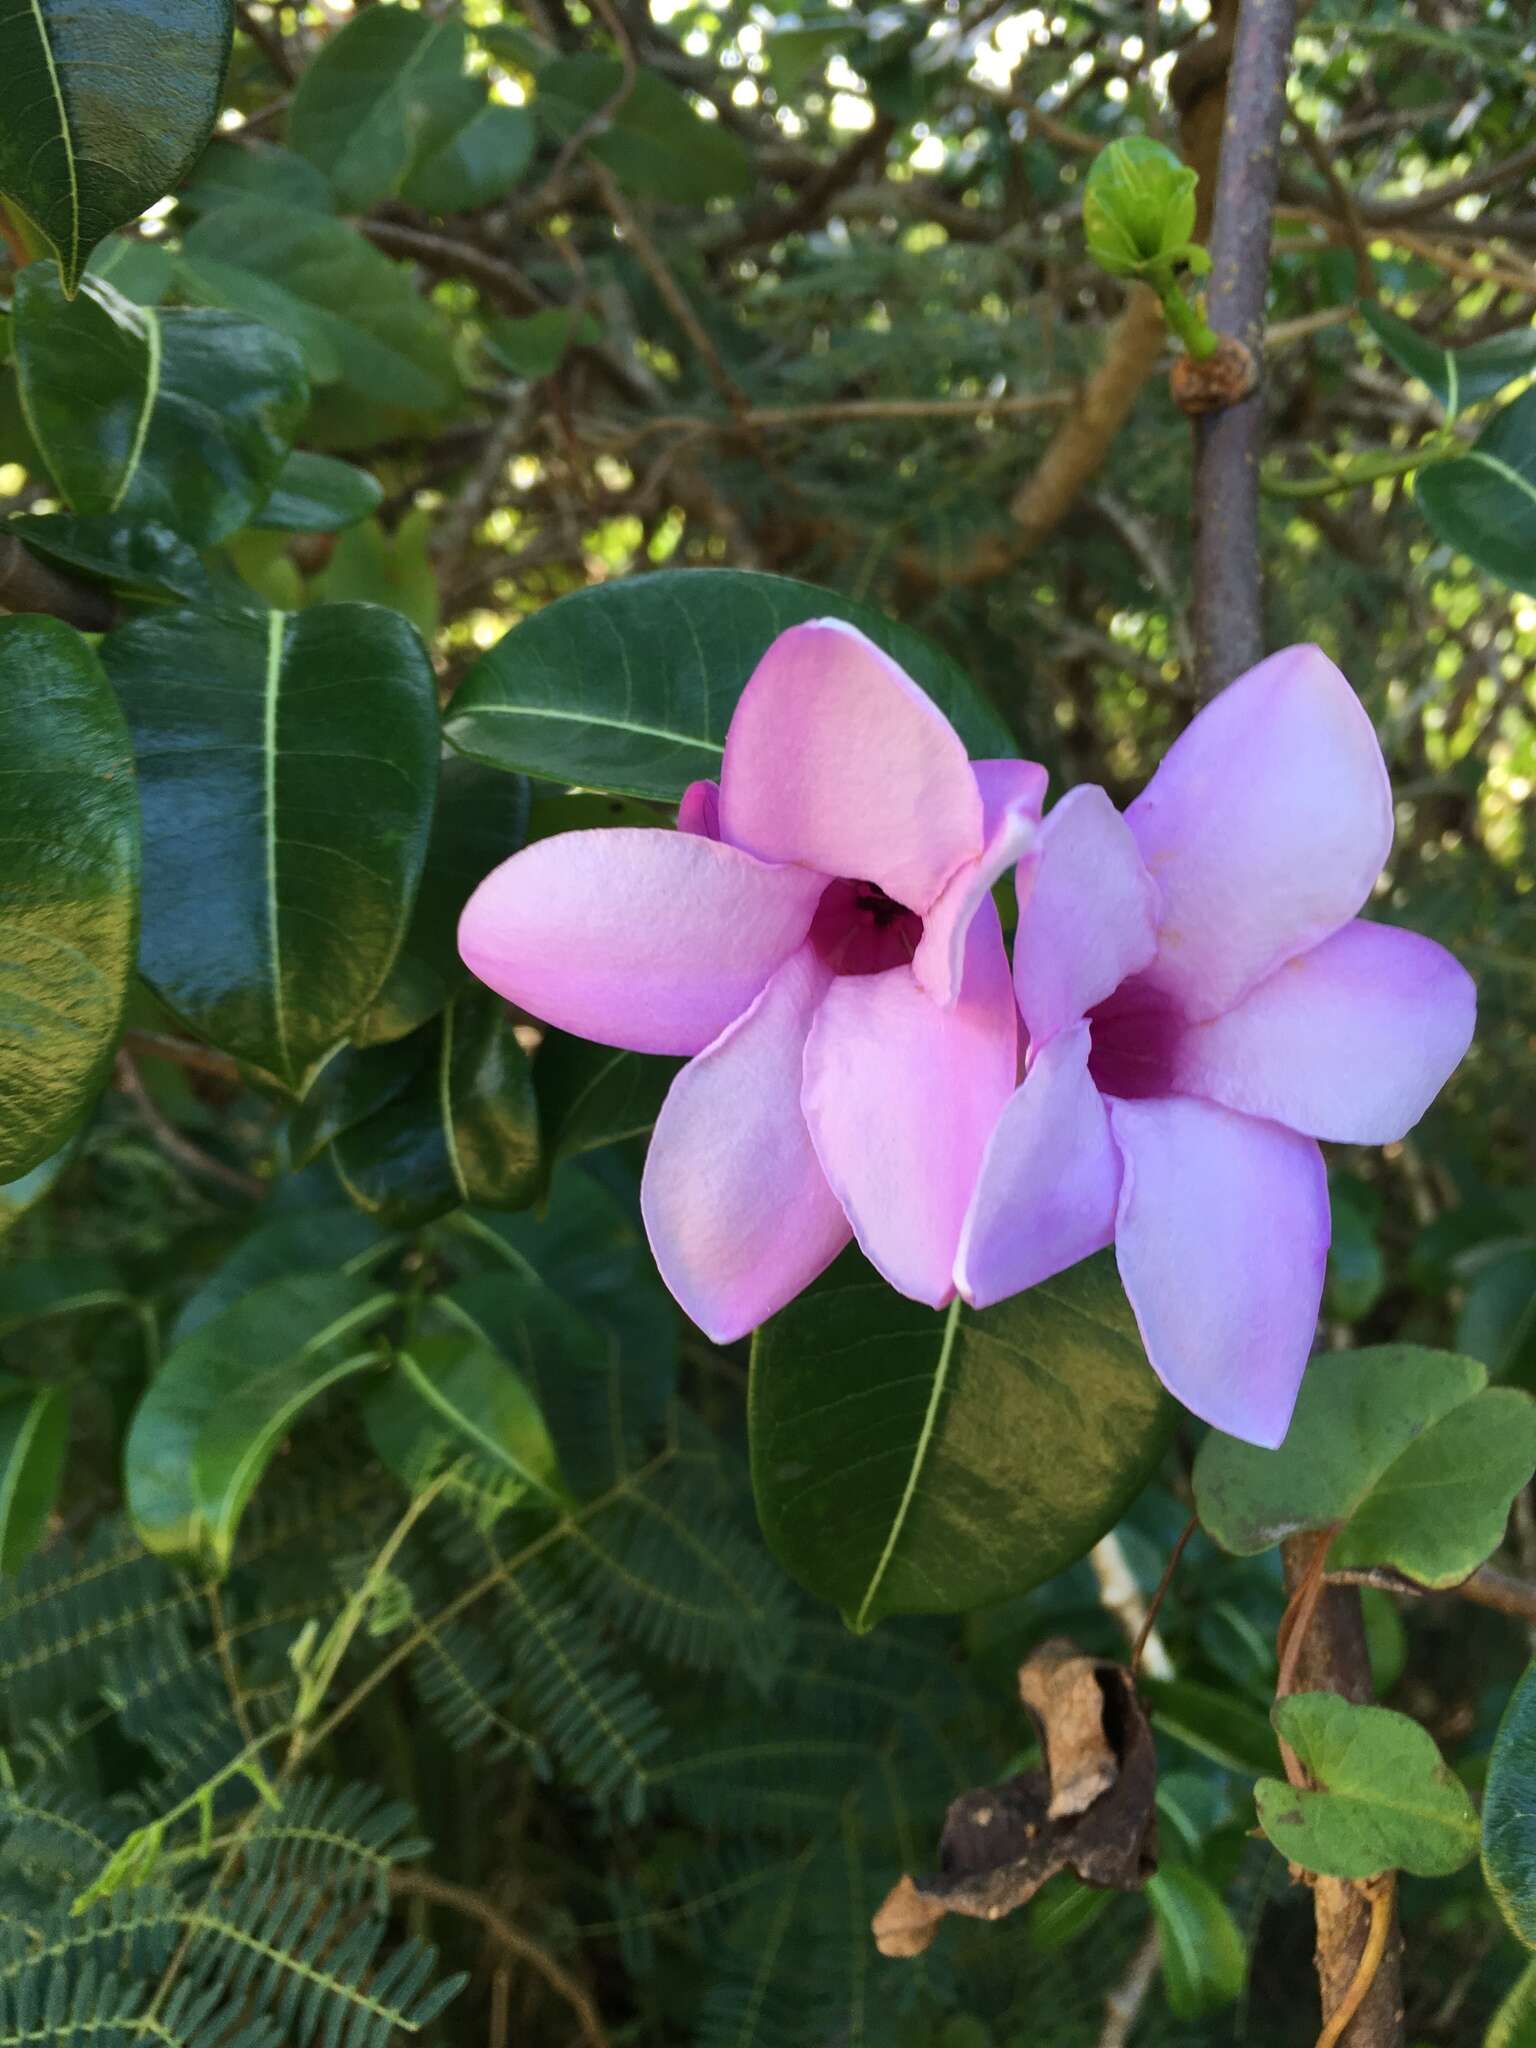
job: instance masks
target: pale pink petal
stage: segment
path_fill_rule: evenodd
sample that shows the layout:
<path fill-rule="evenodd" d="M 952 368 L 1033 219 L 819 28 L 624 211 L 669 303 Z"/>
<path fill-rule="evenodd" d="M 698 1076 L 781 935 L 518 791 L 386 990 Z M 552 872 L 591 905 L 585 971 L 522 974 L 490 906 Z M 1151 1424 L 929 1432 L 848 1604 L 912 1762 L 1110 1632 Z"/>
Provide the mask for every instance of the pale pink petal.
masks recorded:
<path fill-rule="evenodd" d="M 1419 1120 L 1460 1061 L 1472 1038 L 1477 995 L 1472 980 L 1444 947 L 1408 931 L 1356 919 L 1314 949 L 1285 963 L 1224 1016 L 1185 1028 L 1175 1043 L 1172 1087 L 1334 1142 L 1377 1144 L 1398 1140 Z"/>
<path fill-rule="evenodd" d="M 1039 857 L 1031 877 L 1021 868 L 1020 918 L 1014 946 L 1014 977 L 1020 1009 L 1032 1043 L 1038 1044 L 1079 1019 L 1153 959 L 1156 947 L 1157 895 L 1128 826 L 1102 788 L 1084 784 L 1065 794 L 1041 826 Z"/>
<path fill-rule="evenodd" d="M 982 1308 L 1045 1280 L 1112 1242 L 1122 1171 L 1103 1102 L 1088 1073 L 1089 1027 L 1080 1023 L 1055 1034 L 1031 1060 L 1026 1079 L 1007 1104 L 988 1143 L 960 1241 L 954 1277 L 962 1297 Z"/>
<path fill-rule="evenodd" d="M 936 1001 L 948 1006 L 959 993 L 966 937 L 978 906 L 1004 872 L 1034 854 L 1047 775 L 1038 764 L 1000 759 L 972 764 L 984 805 L 984 846 L 980 855 L 957 870 L 925 916 L 923 935 L 911 964 L 919 983 Z"/>
<path fill-rule="evenodd" d="M 647 1231 L 661 1276 L 689 1316 L 718 1344 L 739 1338 L 793 1298 L 823 1270 L 851 1238 L 850 1227 L 817 1162 L 799 1101 L 806 1034 L 832 977 L 810 948 L 804 946 L 779 968 L 749 1009 L 676 1077 L 659 1115 L 646 1162 L 641 1201 Z"/>
<path fill-rule="evenodd" d="M 1112 1131 L 1125 1166 L 1116 1227 L 1117 1264 L 1151 1362 L 1162 1382 L 1193 1413 L 1233 1436 L 1273 1449 L 1284 1438 L 1315 1333 L 1331 1230 L 1326 1173 L 1316 1142 L 1280 1127 L 1187 1097 L 1108 1102 Z"/>
<path fill-rule="evenodd" d="M 774 970 L 804 939 L 826 881 L 798 867 L 771 867 L 738 850 L 694 835 L 663 830 L 619 828 L 561 834 L 536 842 L 493 870 L 470 898 L 459 924 L 459 949 L 466 963 L 483 982 L 542 1021 L 595 1041 L 639 1051 L 684 1054 L 701 1051 L 752 1002 Z"/>
<path fill-rule="evenodd" d="M 677 829 L 718 841 L 721 837 L 719 818 L 719 784 L 713 780 L 703 779 L 694 782 L 686 789 L 678 810 Z"/>
<path fill-rule="evenodd" d="M 1222 691 L 1177 741 L 1126 816 L 1162 896 L 1158 956 L 1148 976 L 1192 1018 L 1208 1018 L 1228 1009 L 1284 962 L 1318 944 L 1351 919 L 1366 901 L 1390 850 L 1393 827 L 1391 794 L 1382 755 L 1368 716 L 1342 673 L 1315 647 L 1301 645 L 1272 656 Z"/>
<path fill-rule="evenodd" d="M 982 850 L 982 801 L 963 744 L 935 705 L 895 662 L 850 625 L 827 619 L 791 628 L 774 640 L 745 687 L 728 727 L 721 778 L 720 817 L 724 839 L 771 861 L 796 861 L 829 875 L 873 882 L 911 910 L 926 911 L 954 870 Z"/>
<path fill-rule="evenodd" d="M 956 1006 L 944 1010 L 919 988 L 909 966 L 835 980 L 820 1007 L 807 1044 L 803 1101 L 817 1155 L 867 1257 L 893 1286 L 912 1298 L 940 1307 L 954 1296 L 952 1272 L 960 1231 L 987 1139 L 1017 1079 L 1017 1020 L 996 907 L 986 900 L 972 922 L 961 994 Z"/>

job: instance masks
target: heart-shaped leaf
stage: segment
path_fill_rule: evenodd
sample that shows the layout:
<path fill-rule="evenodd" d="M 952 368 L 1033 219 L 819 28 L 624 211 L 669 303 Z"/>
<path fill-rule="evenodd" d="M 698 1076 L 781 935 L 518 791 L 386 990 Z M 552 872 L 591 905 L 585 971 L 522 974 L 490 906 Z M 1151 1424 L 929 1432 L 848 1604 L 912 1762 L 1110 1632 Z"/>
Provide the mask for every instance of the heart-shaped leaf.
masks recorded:
<path fill-rule="evenodd" d="M 420 641 L 405 620 L 378 607 L 344 604 L 287 614 L 173 612 L 132 622 L 104 641 L 103 656 L 125 704 L 138 762 L 145 825 L 146 905 L 141 967 L 159 994 L 200 1034 L 295 1092 L 377 994 L 394 960 L 423 863 L 432 819 L 439 749 L 434 673 Z"/>
<path fill-rule="evenodd" d="M 6 80 L 6 118 L 0 125 L 0 190 L 28 216 L 56 254 L 66 288 L 74 290 L 91 249 L 113 228 L 131 220 L 175 186 L 201 150 L 215 122 L 233 31 L 233 0 L 161 0 L 149 9 L 138 0 L 92 0 L 87 8 L 64 0 L 29 0 L 0 17 L 0 75 Z"/>
<path fill-rule="evenodd" d="M 331 1386 L 378 1363 L 377 1351 L 364 1333 L 394 1299 L 363 1280 L 333 1273 L 297 1275 L 258 1288 L 204 1324 L 172 1350 L 138 1406 L 124 1448 L 124 1475 L 130 1513 L 146 1548 L 226 1569 L 239 1520 L 259 1478 L 298 1414 Z"/>
<path fill-rule="evenodd" d="M 0 1178 L 11 1182 L 47 1161 L 78 1122 L 106 1076 L 115 1049 L 134 959 L 139 863 L 139 818 L 128 732 L 98 659 L 78 633 L 58 620 L 31 615 L 0 618 L 0 753 L 6 768 L 7 834 L 4 911 L 0 918 Z"/>
<path fill-rule="evenodd" d="M 1518 590 L 1536 590 L 1536 391 L 1535 387 L 1492 415 L 1466 454 L 1428 465 L 1417 474 L 1414 495 L 1428 523 L 1439 538 L 1462 552 L 1494 578 Z"/>
<path fill-rule="evenodd" d="M 14 1574 L 34 1551 L 44 1534 L 62 1474 L 69 1429 L 70 1392 L 64 1384 L 45 1385 L 0 1375 L 0 1574 Z"/>
<path fill-rule="evenodd" d="M 1455 1585 L 1489 1556 L 1501 1540 L 1511 1501 L 1536 1468 L 1536 1400 L 1511 1388 L 1487 1389 L 1485 1369 L 1474 1360 L 1409 1345 L 1319 1356 L 1307 1373 L 1289 1434 L 1279 1450 L 1265 1451 L 1212 1431 L 1197 1454 L 1193 1484 L 1202 1524 L 1223 1547 L 1240 1555 L 1254 1554 L 1298 1531 L 1342 1525 L 1329 1554 L 1334 1565 L 1389 1565 L 1426 1587 Z"/>
<path fill-rule="evenodd" d="M 1464 1786 L 1445 1764 L 1428 1732 L 1408 1717 L 1383 1708 L 1352 1704 L 1331 1693 L 1304 1693 L 1278 1701 L 1271 1717 L 1278 1732 L 1296 1753 L 1318 1789 L 1297 1788 L 1274 1778 L 1261 1779 L 1256 1788 L 1257 1813 L 1265 1834 L 1287 1859 L 1316 1874 L 1361 1880 L 1396 1868 L 1422 1876 L 1446 1875 L 1467 1863 L 1478 1847 L 1478 1818 Z"/>
<path fill-rule="evenodd" d="M 953 661 L 915 634 L 868 607 L 797 581 L 743 570 L 680 570 L 615 580 L 580 591 L 540 610 L 510 631 L 474 665 L 455 695 L 445 731 L 455 748 L 492 765 L 591 788 L 676 801 L 692 780 L 718 774 L 729 715 L 759 659 L 779 632 L 807 620 L 830 616 L 856 625 L 906 669 L 951 719 L 974 756 L 1008 755 L 1017 751 L 1007 730 Z"/>
<path fill-rule="evenodd" d="M 760 1520 L 770 1546 L 791 1573 L 861 1631 L 891 1614 L 965 1611 L 1027 1590 L 1081 1558 L 1141 1491 L 1165 1444 L 1173 1413 L 1147 1363 L 1110 1258 L 1104 1254 L 990 1309 L 976 1312 L 958 1301 L 937 1313 L 896 1294 L 851 1250 L 815 1286 L 759 1330 L 753 1348 L 750 1406 L 752 1468 Z"/>
<path fill-rule="evenodd" d="M 202 545 L 222 539 L 242 526 L 274 487 L 308 403 L 308 385 L 299 351 L 288 338 L 254 322 L 225 313 L 138 307 L 108 284 L 88 276 L 69 300 L 52 271 L 29 264 L 15 282 L 14 346 L 22 400 L 32 433 L 61 493 L 78 514 L 113 514 L 158 523 Z"/>
<path fill-rule="evenodd" d="M 1493 1744 L 1483 1798 L 1483 1869 L 1488 1886 L 1508 1926 L 1527 1947 L 1536 1948 L 1536 1818 L 1530 1789 L 1536 1781 L 1536 1667 L 1534 1663 L 1521 1679 L 1508 1702 Z"/>

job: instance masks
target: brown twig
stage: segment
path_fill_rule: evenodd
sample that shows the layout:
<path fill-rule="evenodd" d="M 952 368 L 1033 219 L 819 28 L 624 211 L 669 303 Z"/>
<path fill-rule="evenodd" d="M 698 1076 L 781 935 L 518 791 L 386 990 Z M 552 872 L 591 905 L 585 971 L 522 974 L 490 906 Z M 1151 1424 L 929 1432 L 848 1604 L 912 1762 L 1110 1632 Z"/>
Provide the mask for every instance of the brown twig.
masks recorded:
<path fill-rule="evenodd" d="M 607 0 L 593 0 L 594 7 L 615 41 L 621 66 L 620 80 L 609 100 L 591 112 L 577 127 L 562 146 L 540 192 L 556 188 L 589 143 L 605 131 L 634 91 L 638 76 L 638 64 L 632 41 L 624 25 Z"/>
<path fill-rule="evenodd" d="M 258 1199 L 267 1193 L 267 1183 L 210 1155 L 182 1134 L 160 1110 L 144 1083 L 129 1052 L 119 1050 L 114 1077 L 118 1088 L 130 1099 L 160 1150 L 190 1173 L 215 1182 L 246 1199 Z"/>
<path fill-rule="evenodd" d="M 1319 2034 L 1315 2048 L 1337 2048 L 1373 1986 L 1386 1954 L 1394 1923 L 1395 1873 L 1387 1872 L 1359 1887 L 1369 1897 L 1370 1919 L 1368 1935 L 1353 1976 L 1343 1998 Z"/>
<path fill-rule="evenodd" d="M 239 1062 L 231 1056 L 201 1045 L 150 1030 L 132 1029 L 124 1034 L 123 1047 L 131 1054 L 162 1059 L 191 1071 L 234 1083 L 241 1083 L 243 1075 Z"/>
<path fill-rule="evenodd" d="M 1156 1979 L 1161 1959 L 1161 1942 L 1155 1926 L 1146 1936 L 1134 1954 L 1124 1976 L 1107 1996 L 1104 2024 L 1096 2048 L 1127 2048 L 1138 2020 Z"/>
<path fill-rule="evenodd" d="M 390 1872 L 389 1887 L 396 1895 L 420 1897 L 478 1922 L 504 1952 L 528 1963 L 574 2014 L 587 2048 L 608 2048 L 608 2040 L 595 2004 L 586 1990 L 543 1945 L 504 1917 L 490 1902 L 474 1891 L 417 1868 L 397 1867 Z"/>
<path fill-rule="evenodd" d="M 1365 226 L 1354 198 L 1341 176 L 1327 146 L 1314 128 L 1291 106 L 1287 112 L 1290 123 L 1305 153 L 1324 179 L 1333 198 L 1354 255 L 1356 293 L 1362 297 L 1371 297 L 1374 292 L 1374 272 Z"/>
<path fill-rule="evenodd" d="M 236 9 L 241 30 L 259 50 L 274 74 L 284 85 L 291 86 L 296 82 L 297 73 L 284 45 L 280 32 L 274 25 L 260 20 L 250 5 L 242 4 Z"/>
<path fill-rule="evenodd" d="M 1483 1565 L 1459 1584 L 1445 1588 L 1427 1588 L 1386 1567 L 1348 1567 L 1327 1572 L 1330 1585 L 1368 1587 L 1401 1596 L 1426 1597 L 1437 1594 L 1464 1600 L 1530 1624 L 1536 1624 L 1536 1585 L 1491 1565 Z"/>
<path fill-rule="evenodd" d="M 1152 1596 L 1131 1649 L 1129 1666 L 1133 1679 L 1137 1675 L 1158 1614 L 1172 1583 L 1186 1548 L 1199 1526 L 1198 1515 L 1192 1515 L 1174 1544 L 1158 1584 Z"/>

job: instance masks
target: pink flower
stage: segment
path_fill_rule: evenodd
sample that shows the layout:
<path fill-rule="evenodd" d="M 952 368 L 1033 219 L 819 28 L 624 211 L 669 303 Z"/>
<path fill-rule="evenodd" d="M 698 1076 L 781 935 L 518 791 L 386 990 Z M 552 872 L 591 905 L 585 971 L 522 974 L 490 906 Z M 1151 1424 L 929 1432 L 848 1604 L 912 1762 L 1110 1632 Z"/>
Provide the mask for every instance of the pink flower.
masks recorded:
<path fill-rule="evenodd" d="M 1073 789 L 1046 819 L 1015 942 L 1014 979 L 1029 1042 L 1025 1077 L 993 1133 L 962 1236 L 955 1277 L 964 1299 L 983 1306 L 1035 1284 L 1111 1242 L 1154 1369 L 1187 1408 L 1231 1434 L 1270 1447 L 1283 1440 L 1313 1338 L 1331 1227 L 1320 1139 L 1372 1145 L 1400 1138 L 1424 1112 L 1470 1044 L 1476 997 L 1470 978 L 1441 946 L 1409 932 L 1357 919 L 1392 845 L 1392 799 L 1375 732 L 1345 679 L 1316 647 L 1278 653 L 1236 681 L 1192 722 L 1123 819 L 1100 788 Z"/>
<path fill-rule="evenodd" d="M 694 1055 L 671 1087 L 652 1138 L 641 1195 L 647 1230 L 661 1274 L 691 1317 L 718 1342 L 739 1337 L 793 1297 L 855 1236 L 872 1262 L 904 1294 L 939 1306 L 953 1297 L 954 1254 L 986 1140 L 1018 1080 L 1018 1021 L 991 884 L 1034 843 L 1045 771 L 1022 761 L 970 762 L 955 731 L 918 686 L 856 630 L 830 619 L 792 628 L 772 643 L 742 693 L 726 735 L 720 783 L 693 784 L 680 807 L 679 831 L 618 829 L 572 833 L 534 844 L 496 869 L 472 896 L 460 924 L 460 952 L 478 977 L 540 1019 L 593 1040 L 638 1051 Z"/>

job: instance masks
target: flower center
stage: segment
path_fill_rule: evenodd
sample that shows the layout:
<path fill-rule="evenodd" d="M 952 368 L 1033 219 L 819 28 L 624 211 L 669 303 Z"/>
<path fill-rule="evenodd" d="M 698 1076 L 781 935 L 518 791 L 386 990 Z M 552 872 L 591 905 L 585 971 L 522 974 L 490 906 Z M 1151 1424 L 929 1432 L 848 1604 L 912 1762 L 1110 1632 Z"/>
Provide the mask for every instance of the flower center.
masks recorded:
<path fill-rule="evenodd" d="M 1169 996 L 1145 984 L 1141 977 L 1131 976 L 1089 1014 L 1091 1029 L 1090 1076 L 1102 1094 L 1131 1099 L 1159 1096 L 1170 1092 L 1176 1046 L 1183 1022 Z"/>
<path fill-rule="evenodd" d="M 910 963 L 923 933 L 923 919 L 867 880 L 839 879 L 829 883 L 822 895 L 809 932 L 810 942 L 826 965 L 839 975 L 868 975 Z"/>

